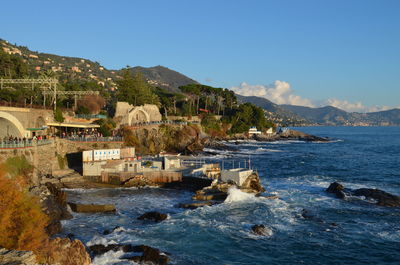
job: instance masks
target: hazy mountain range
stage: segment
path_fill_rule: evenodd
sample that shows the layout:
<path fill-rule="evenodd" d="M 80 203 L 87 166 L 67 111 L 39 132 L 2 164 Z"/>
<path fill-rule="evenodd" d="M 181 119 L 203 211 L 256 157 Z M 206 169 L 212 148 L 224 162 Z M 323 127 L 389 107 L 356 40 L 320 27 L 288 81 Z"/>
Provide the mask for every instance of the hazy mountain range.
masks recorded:
<path fill-rule="evenodd" d="M 332 106 L 328 106 L 315 108 L 291 105 L 277 105 L 265 98 L 253 96 L 239 96 L 237 97 L 243 102 L 249 102 L 261 107 L 268 111 L 274 112 L 281 116 L 291 117 L 296 120 L 303 119 L 303 125 L 311 124 L 320 125 L 327 125 L 366 126 L 400 126 L 400 109 L 393 109 L 385 111 L 374 112 L 366 113 L 348 112 Z"/>
<path fill-rule="evenodd" d="M 385 111 L 366 113 L 352 113 L 330 106 L 318 108 L 313 108 L 301 106 L 287 105 L 278 105 L 265 98 L 253 96 L 245 96 L 237 95 L 238 102 L 250 102 L 264 109 L 268 118 L 284 125 L 358 125 L 387 126 L 391 125 L 400 126 L 400 109 L 394 109 Z M 84 58 L 70 57 L 32 51 L 26 47 L 14 45 L 4 40 L 0 39 L 0 48 L 7 53 L 14 54 L 21 57 L 29 66 L 30 73 L 34 76 L 46 72 L 52 72 L 56 74 L 61 82 L 66 79 L 83 80 L 96 82 L 111 90 L 116 87 L 115 81 L 120 78 L 122 69 L 117 70 L 107 69 L 99 63 Z M 179 87 L 184 85 L 198 82 L 178 72 L 163 66 L 145 67 L 138 66 L 128 68 L 133 72 L 138 71 L 142 72 L 144 76 L 150 84 L 172 92 L 179 92 Z"/>

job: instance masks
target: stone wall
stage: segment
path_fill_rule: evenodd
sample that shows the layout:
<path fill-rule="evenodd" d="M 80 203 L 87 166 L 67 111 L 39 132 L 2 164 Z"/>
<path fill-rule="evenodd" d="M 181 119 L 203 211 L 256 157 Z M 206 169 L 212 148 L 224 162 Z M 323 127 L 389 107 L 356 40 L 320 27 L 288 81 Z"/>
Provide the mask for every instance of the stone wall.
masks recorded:
<path fill-rule="evenodd" d="M 14 149 L 0 149 L 0 163 L 4 162 L 9 158 L 23 155 L 34 167 L 33 181 L 36 182 L 38 179 L 38 175 L 52 174 L 56 170 L 64 169 L 60 167 L 60 162 L 65 161 L 65 168 L 69 167 L 78 171 L 81 166 L 81 152 L 84 150 L 90 150 L 94 148 L 102 148 L 106 149 L 111 148 L 121 148 L 123 144 L 119 142 L 100 142 L 96 143 L 90 142 L 75 142 L 62 139 L 55 139 L 53 143 L 46 145 Z"/>

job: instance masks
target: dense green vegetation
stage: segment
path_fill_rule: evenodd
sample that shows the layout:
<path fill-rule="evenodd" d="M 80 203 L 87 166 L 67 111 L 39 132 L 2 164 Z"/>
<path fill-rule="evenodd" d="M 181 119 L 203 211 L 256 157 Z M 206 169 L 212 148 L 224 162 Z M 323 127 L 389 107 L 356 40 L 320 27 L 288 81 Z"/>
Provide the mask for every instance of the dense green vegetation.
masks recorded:
<path fill-rule="evenodd" d="M 100 97 L 89 95 L 81 98 L 75 111 L 78 114 L 98 114 L 102 109 L 107 111 L 108 117 L 113 117 L 116 101 L 125 101 L 133 105 L 154 104 L 158 105 L 165 119 L 171 116 L 198 116 L 202 119 L 201 124 L 206 131 L 212 135 L 219 136 L 231 133 L 239 133 L 246 132 L 250 126 L 256 126 L 260 130 L 273 125 L 266 120 L 262 109 L 248 103 L 239 105 L 236 96 L 233 91 L 200 84 L 176 72 L 160 66 L 152 68 L 125 68 L 112 75 L 111 71 L 105 70 L 97 63 L 77 58 L 63 57 L 29 51 L 26 47 L 14 46 L 21 50 L 25 55 L 11 55 L 0 50 L 0 78 L 20 78 L 27 77 L 58 78 L 60 82 L 58 90 L 73 91 L 100 91 Z M 42 105 L 44 100 L 39 87 L 14 86 L 0 91 L 0 100 L 27 104 Z M 54 114 L 56 120 L 60 122 L 64 120 L 60 109 L 73 107 L 75 103 L 74 96 L 59 96 L 57 103 L 58 108 Z M 116 125 L 109 119 L 99 121 L 101 134 L 108 136 Z M 64 70 L 56 73 L 52 71 L 50 65 L 62 65 Z M 36 71 L 33 66 L 41 62 L 41 71 Z M 149 76 L 158 81 L 152 85 L 147 80 Z M 117 90 L 110 90 L 110 83 L 115 82 Z M 103 84 L 98 77 L 108 78 Z M 70 71 L 72 67 L 78 67 L 79 71 Z M 173 80 L 168 84 L 162 83 L 170 79 Z M 94 80 L 86 77 L 90 76 L 96 76 Z M 108 76 L 112 76 L 112 80 L 110 81 Z M 178 86 L 173 88 L 171 84 Z M 49 104 L 49 98 L 45 103 Z"/>
<path fill-rule="evenodd" d="M 126 101 L 131 104 L 136 106 L 146 104 L 154 104 L 159 105 L 159 100 L 157 94 L 153 93 L 153 89 L 151 85 L 145 80 L 140 72 L 135 72 L 133 76 L 129 70 L 125 69 L 123 73 L 122 79 L 117 81 L 118 87 L 117 98 L 121 101 Z"/>

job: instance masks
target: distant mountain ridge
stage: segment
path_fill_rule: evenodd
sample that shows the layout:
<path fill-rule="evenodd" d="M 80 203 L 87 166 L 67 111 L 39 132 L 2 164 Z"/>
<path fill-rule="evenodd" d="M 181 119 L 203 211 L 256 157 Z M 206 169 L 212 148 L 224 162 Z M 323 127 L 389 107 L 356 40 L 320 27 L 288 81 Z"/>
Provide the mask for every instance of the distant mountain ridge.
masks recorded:
<path fill-rule="evenodd" d="M 249 102 L 263 108 L 268 111 L 273 111 L 280 115 L 291 116 L 294 121 L 299 120 L 303 121 L 303 125 L 321 125 L 344 126 L 400 126 L 400 109 L 393 109 L 385 111 L 366 113 L 348 112 L 332 106 L 327 106 L 318 108 L 314 108 L 302 106 L 288 105 L 278 105 L 262 97 L 250 96 L 239 96 L 242 102 Z"/>
<path fill-rule="evenodd" d="M 147 67 L 136 66 L 129 69 L 132 73 L 140 71 L 149 82 L 151 84 L 158 87 L 166 89 L 172 92 L 179 92 L 179 87 L 190 84 L 198 84 L 198 82 L 178 72 L 163 66 L 158 66 L 146 68 Z"/>

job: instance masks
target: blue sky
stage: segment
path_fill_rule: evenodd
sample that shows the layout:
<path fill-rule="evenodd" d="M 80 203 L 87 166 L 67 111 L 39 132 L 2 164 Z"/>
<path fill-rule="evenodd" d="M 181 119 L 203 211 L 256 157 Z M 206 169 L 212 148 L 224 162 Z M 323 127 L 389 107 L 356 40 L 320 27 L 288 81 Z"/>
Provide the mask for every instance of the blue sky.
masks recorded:
<path fill-rule="evenodd" d="M 11 1 L 3 2 L 1 6 L 3 10 L 0 17 L 0 37 L 36 51 L 87 58 L 99 62 L 108 68 L 116 69 L 129 65 L 153 66 L 162 65 L 178 71 L 203 83 L 220 87 L 231 88 L 243 94 L 264 96 L 277 102 L 315 106 L 330 104 L 349 110 L 369 111 L 384 107 L 400 107 L 400 0 L 324 0 L 236 1 L 208 0 L 196 1 L 192 0 L 96 1 Z"/>

